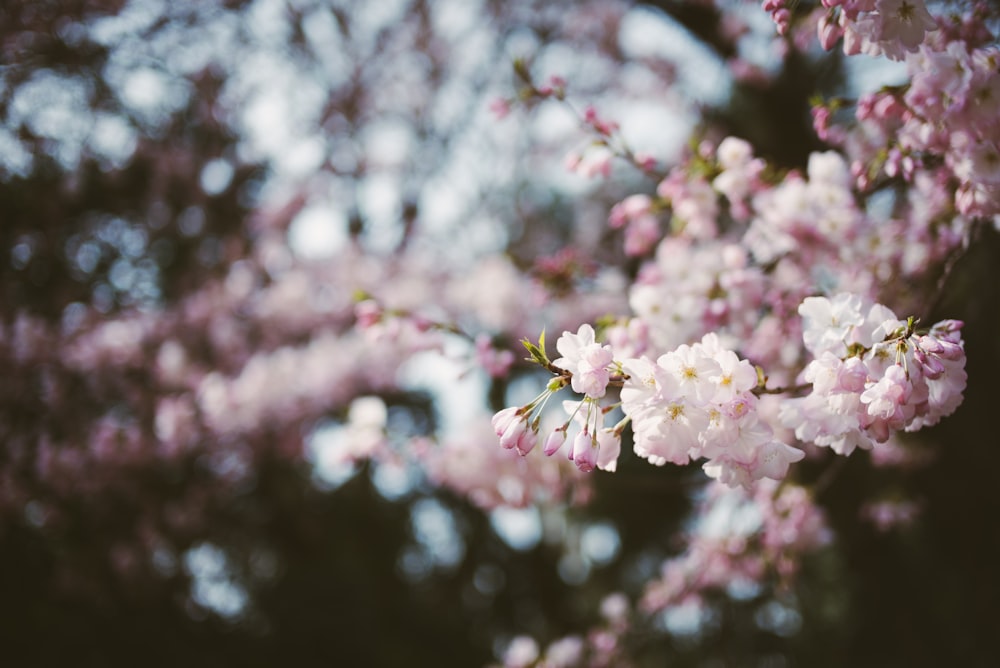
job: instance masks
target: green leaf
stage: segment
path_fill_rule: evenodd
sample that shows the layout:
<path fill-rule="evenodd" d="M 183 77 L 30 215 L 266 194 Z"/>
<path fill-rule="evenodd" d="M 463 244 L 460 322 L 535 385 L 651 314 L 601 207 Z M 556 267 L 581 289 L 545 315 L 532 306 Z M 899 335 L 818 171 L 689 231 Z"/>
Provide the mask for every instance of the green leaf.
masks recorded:
<path fill-rule="evenodd" d="M 521 340 L 522 345 L 525 347 L 531 356 L 528 360 L 544 365 L 546 364 L 544 355 L 535 344 L 531 343 L 527 338 Z"/>

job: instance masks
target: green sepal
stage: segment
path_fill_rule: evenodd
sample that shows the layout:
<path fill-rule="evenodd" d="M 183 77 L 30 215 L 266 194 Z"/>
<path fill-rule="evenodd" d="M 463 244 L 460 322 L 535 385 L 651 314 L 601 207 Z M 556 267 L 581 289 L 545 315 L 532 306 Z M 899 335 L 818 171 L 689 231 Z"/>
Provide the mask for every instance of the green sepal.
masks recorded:
<path fill-rule="evenodd" d="M 533 361 L 543 366 L 547 366 L 547 361 L 543 352 L 526 338 L 521 341 L 522 344 L 530 354 L 529 361 Z"/>
<path fill-rule="evenodd" d="M 756 373 L 757 379 L 757 387 L 761 389 L 766 389 L 767 377 L 763 368 L 759 365 L 755 365 L 754 368 Z"/>

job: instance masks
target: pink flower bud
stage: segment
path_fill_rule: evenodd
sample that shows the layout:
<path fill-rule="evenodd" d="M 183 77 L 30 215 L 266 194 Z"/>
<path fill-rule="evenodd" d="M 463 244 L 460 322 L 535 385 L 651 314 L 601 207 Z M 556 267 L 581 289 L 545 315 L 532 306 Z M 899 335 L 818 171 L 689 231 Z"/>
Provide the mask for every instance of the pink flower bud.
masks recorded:
<path fill-rule="evenodd" d="M 930 379 L 938 379 L 945 373 L 945 368 L 942 362 L 934 355 L 928 354 L 918 346 L 914 350 L 914 357 L 921 369 L 924 376 Z"/>
<path fill-rule="evenodd" d="M 492 418 L 491 422 L 497 437 L 502 437 L 510 425 L 518 415 L 519 408 L 515 407 L 508 407 L 496 413 Z"/>
<path fill-rule="evenodd" d="M 582 472 L 591 472 L 595 467 L 597 462 L 598 448 L 596 441 L 587 431 L 581 431 L 574 439 L 571 458 L 577 466 Z"/>
<path fill-rule="evenodd" d="M 823 49 L 827 50 L 831 50 L 843 34 L 843 30 L 837 20 L 836 15 L 831 12 L 826 14 L 818 23 L 817 28 L 820 43 Z"/>
<path fill-rule="evenodd" d="M 839 368 L 837 380 L 841 389 L 850 392 L 863 392 L 867 379 L 867 369 L 863 361 L 857 357 L 851 357 L 844 361 L 843 365 Z"/>
<path fill-rule="evenodd" d="M 506 449 L 512 449 L 517 445 L 527 430 L 528 426 L 527 421 L 521 416 L 517 416 L 508 426 L 500 438 L 500 445 Z"/>
<path fill-rule="evenodd" d="M 538 437 L 535 428 L 526 428 L 516 442 L 515 446 L 518 452 L 522 456 L 526 456 L 530 451 L 534 449 L 537 444 Z"/>
<path fill-rule="evenodd" d="M 778 34 L 782 36 L 786 34 L 790 25 L 791 15 L 791 11 L 785 8 L 777 9 L 773 14 L 773 19 L 776 25 Z"/>
<path fill-rule="evenodd" d="M 545 442 L 543 447 L 543 451 L 546 456 L 550 456 L 554 454 L 560 449 L 567 439 L 567 434 L 565 429 L 559 428 L 550 433 Z"/>
<path fill-rule="evenodd" d="M 381 307 L 374 300 L 363 300 L 356 304 L 354 310 L 358 326 L 363 329 L 368 328 L 376 324 L 381 320 L 383 312 Z"/>
<path fill-rule="evenodd" d="M 949 359 L 957 359 L 963 355 L 960 345 L 961 341 L 960 331 L 964 325 L 962 321 L 950 319 L 936 323 L 931 331 L 931 335 L 943 345 L 949 352 L 942 351 L 942 355 L 946 356 Z M 953 346 L 946 346 L 949 342 Z M 954 355 L 954 357 L 948 357 L 948 355 Z"/>

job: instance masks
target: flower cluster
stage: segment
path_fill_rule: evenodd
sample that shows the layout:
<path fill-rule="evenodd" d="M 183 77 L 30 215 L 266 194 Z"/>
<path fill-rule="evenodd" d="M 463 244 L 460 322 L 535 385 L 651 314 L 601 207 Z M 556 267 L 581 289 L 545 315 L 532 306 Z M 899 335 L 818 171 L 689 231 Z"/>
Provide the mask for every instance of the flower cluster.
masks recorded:
<path fill-rule="evenodd" d="M 964 348 L 959 333 L 962 323 L 954 320 L 941 321 L 924 333 L 915 329 L 913 321 L 901 321 L 886 307 L 879 304 L 866 304 L 856 295 L 840 294 L 831 298 L 819 297 L 807 298 L 798 309 L 804 320 L 803 338 L 806 348 L 815 356 L 803 371 L 803 378 L 812 385 L 812 391 L 804 397 L 784 400 L 780 415 L 783 425 L 794 430 L 799 439 L 828 447 L 840 454 L 848 454 L 856 448 L 871 449 L 875 444 L 887 441 L 893 432 L 914 431 L 937 422 L 954 411 L 961 402 L 966 380 Z"/>
<path fill-rule="evenodd" d="M 614 229 L 624 228 L 624 252 L 630 256 L 640 256 L 649 252 L 661 238 L 660 224 L 655 214 L 654 200 L 650 196 L 643 194 L 636 194 L 628 197 L 614 206 L 609 213 L 609 225 Z"/>
<path fill-rule="evenodd" d="M 580 427 L 568 452 L 568 457 L 584 472 L 592 471 L 595 467 L 611 471 L 615 470 L 620 449 L 622 428 L 618 426 L 612 428 L 603 426 L 605 411 L 597 400 L 604 396 L 612 377 L 612 370 L 621 366 L 613 360 L 610 346 L 596 343 L 594 328 L 584 323 L 575 334 L 566 331 L 557 342 L 557 349 L 563 356 L 551 363 L 545 355 L 543 339 L 538 347 L 526 343 L 536 361 L 559 373 L 542 394 L 526 406 L 505 408 L 494 415 L 492 423 L 501 445 L 507 449 L 515 449 L 524 456 L 537 445 L 542 411 L 549 397 L 563 388 L 568 380 L 574 391 L 585 395 L 581 401 L 563 403 L 571 418 L 551 432 L 545 441 L 544 453 L 551 456 L 559 451 L 567 440 L 570 424 L 575 421 Z"/>
<path fill-rule="evenodd" d="M 572 419 L 550 433 L 545 442 L 544 453 L 550 456 L 563 447 L 571 421 L 580 425 L 568 456 L 584 472 L 598 468 L 615 471 L 624 425 L 631 424 L 635 453 L 656 466 L 670 462 L 681 466 L 703 458 L 705 473 L 729 486 L 748 488 L 761 478 L 783 479 L 791 463 L 801 460 L 806 453 L 777 439 L 771 422 L 757 410 L 759 394 L 789 392 L 800 388 L 766 388 L 764 372 L 722 345 L 719 336 L 711 332 L 693 345 L 684 344 L 654 359 L 644 356 L 615 359 L 611 346 L 597 343 L 594 329 L 585 323 L 576 333 L 564 332 L 556 344 L 562 356 L 551 363 L 544 354 L 544 337 L 539 346 L 527 344 L 535 360 L 557 374 L 543 393 L 527 406 L 504 408 L 493 417 L 493 426 L 502 446 L 527 455 L 538 443 L 542 409 L 550 396 L 569 385 L 584 398 L 563 403 Z M 841 455 L 886 442 L 894 432 L 918 430 L 953 412 L 961 402 L 966 378 L 960 321 L 944 320 L 926 331 L 917 330 L 914 319 L 900 320 L 886 307 L 848 292 L 831 297 L 807 297 L 799 307 L 804 347 L 813 357 L 800 375 L 810 394 L 783 399 L 776 418 L 802 441 L 830 448 Z M 603 408 L 600 403 L 612 382 L 621 387 L 619 404 Z M 603 426 L 604 417 L 613 407 L 620 407 L 626 418 L 612 427 Z"/>
<path fill-rule="evenodd" d="M 724 348 L 715 334 L 707 334 L 695 345 L 684 344 L 654 360 L 644 357 L 613 360 L 611 346 L 597 344 L 592 326 L 583 324 L 576 334 L 565 332 L 556 345 L 563 356 L 549 363 L 542 347 L 529 347 L 540 362 L 558 374 L 541 395 L 525 406 L 504 408 L 493 417 L 493 426 L 502 446 L 526 454 L 537 445 L 541 410 L 550 396 L 568 384 L 584 396 L 580 401 L 563 403 L 572 418 L 549 434 L 543 449 L 548 456 L 560 450 L 568 438 L 569 423 L 576 421 L 580 427 L 567 456 L 584 472 L 599 468 L 614 472 L 621 447 L 621 435 L 625 425 L 631 423 L 636 454 L 658 466 L 670 462 L 681 465 L 697 459 L 707 459 L 704 468 L 707 474 L 731 486 L 749 486 L 751 482 L 765 477 L 783 479 L 790 463 L 800 460 L 805 453 L 775 439 L 772 428 L 757 415 L 755 390 L 761 383 L 757 370 L 733 351 Z M 604 417 L 612 407 L 601 407 L 600 401 L 613 377 L 621 387 L 620 407 L 626 418 L 613 427 L 603 426 Z"/>
<path fill-rule="evenodd" d="M 738 244 L 721 240 L 705 240 L 698 242 L 682 237 L 668 237 L 659 243 L 655 257 L 641 268 L 629 294 L 629 305 L 636 316 L 645 326 L 645 336 L 658 352 L 664 352 L 686 342 L 696 340 L 706 333 L 713 331 L 743 340 L 750 338 L 760 319 L 757 313 L 765 292 L 765 277 L 758 267 L 753 264 L 746 248 Z"/>
<path fill-rule="evenodd" d="M 843 36 L 844 42 L 844 52 L 848 55 L 865 54 L 874 56 L 883 55 L 894 60 L 901 60 L 907 52 L 913 52 L 924 42 L 927 33 L 937 30 L 937 23 L 927 9 L 923 0 L 824 0 L 823 5 L 828 9 L 817 25 L 818 36 L 822 47 L 829 49 Z M 779 14 L 775 12 L 774 16 L 779 32 L 787 29 L 787 15 L 782 22 Z M 764 2 L 765 9 L 770 3 Z"/>
<path fill-rule="evenodd" d="M 785 476 L 789 464 L 803 458 L 803 452 L 775 440 L 771 426 L 759 419 L 756 409 L 757 396 L 752 393 L 759 383 L 756 371 L 748 361 L 739 359 L 735 352 L 722 348 L 716 335 L 708 334 L 700 342 L 690 346 L 685 344 L 653 361 L 643 358 L 627 361 L 622 364 L 629 377 L 622 390 L 622 409 L 632 420 L 636 454 L 657 465 L 669 462 L 682 465 L 694 459 L 705 458 L 704 468 L 707 474 L 731 486 L 745 486 L 764 477 L 779 479 Z"/>
<path fill-rule="evenodd" d="M 896 106 L 901 122 L 898 139 L 901 153 L 907 155 L 938 154 L 944 157 L 944 170 L 960 182 L 955 194 L 955 206 L 961 213 L 972 216 L 996 216 L 1000 210 L 1000 133 L 996 121 L 1000 108 L 1000 50 L 995 46 L 977 48 L 962 41 L 955 41 L 942 48 L 932 49 L 926 46 L 906 59 L 912 82 Z"/>

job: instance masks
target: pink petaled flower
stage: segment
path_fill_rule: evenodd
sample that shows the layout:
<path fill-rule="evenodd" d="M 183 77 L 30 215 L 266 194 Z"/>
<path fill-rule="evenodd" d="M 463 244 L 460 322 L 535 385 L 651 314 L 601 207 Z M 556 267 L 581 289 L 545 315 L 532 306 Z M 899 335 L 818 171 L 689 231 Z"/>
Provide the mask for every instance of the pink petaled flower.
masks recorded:
<path fill-rule="evenodd" d="M 964 325 L 962 321 L 950 319 L 936 323 L 931 329 L 930 334 L 941 348 L 939 354 L 946 359 L 957 360 L 964 357 L 964 351 L 960 331 Z"/>
<path fill-rule="evenodd" d="M 807 173 L 810 183 L 821 183 L 845 189 L 849 187 L 850 179 L 849 169 L 842 155 L 834 151 L 810 153 L 807 166 Z"/>
<path fill-rule="evenodd" d="M 778 441 L 770 441 L 760 448 L 755 468 L 751 472 L 753 479 L 767 478 L 778 480 L 785 478 L 790 464 L 802 460 L 805 455 L 803 451 Z"/>
<path fill-rule="evenodd" d="M 877 0 L 876 5 L 880 19 L 878 38 L 883 43 L 883 48 L 888 56 L 892 57 L 893 47 L 900 45 L 908 51 L 916 51 L 918 46 L 922 43 L 926 32 L 935 30 L 937 25 L 933 17 L 927 10 L 923 0 Z"/>
<path fill-rule="evenodd" d="M 995 186 L 1000 183 L 1000 148 L 992 142 L 966 140 L 952 142 L 957 145 L 956 155 L 953 159 L 954 166 L 953 170 L 956 176 L 963 181 L 973 181 L 979 184 Z M 1000 93 L 995 94 L 1000 98 Z"/>
<path fill-rule="evenodd" d="M 627 222 L 645 214 L 649 213 L 652 205 L 652 200 L 648 195 L 642 194 L 636 194 L 625 198 L 611 209 L 609 216 L 609 223 L 611 227 L 616 229 L 624 226 Z"/>
<path fill-rule="evenodd" d="M 624 251 L 628 256 L 633 257 L 644 255 L 650 251 L 661 237 L 660 223 L 651 213 L 633 219 L 625 230 Z"/>
<path fill-rule="evenodd" d="M 769 426 L 755 417 L 752 417 L 739 426 L 734 438 L 722 454 L 703 464 L 706 474 L 731 487 L 741 486 L 748 489 L 753 481 L 766 477 L 774 479 L 781 479 L 786 475 L 789 464 L 801 460 L 805 452 L 773 440 L 773 432 Z"/>
<path fill-rule="evenodd" d="M 912 431 L 935 424 L 943 417 L 949 415 L 955 411 L 962 401 L 967 381 L 967 374 L 965 370 L 966 358 L 958 332 L 962 325 L 960 321 L 949 320 L 937 323 L 933 326 L 929 335 L 914 337 L 914 359 L 918 360 L 917 367 L 925 371 L 926 395 L 926 407 L 906 425 L 906 431 Z M 919 362 L 918 351 L 925 357 L 924 362 Z M 931 368 L 932 374 L 926 373 L 926 368 Z"/>
<path fill-rule="evenodd" d="M 943 349 L 941 345 L 931 337 L 927 336 L 916 336 L 913 341 L 914 344 L 913 353 L 914 358 L 920 366 L 923 377 L 930 380 L 935 380 L 940 378 L 945 372 L 945 367 L 939 355 Z"/>
<path fill-rule="evenodd" d="M 738 400 L 743 394 L 748 392 L 757 385 L 757 373 L 749 361 L 739 359 L 735 352 L 728 350 L 722 350 L 713 355 L 713 359 L 717 362 L 719 369 L 718 375 L 711 377 L 711 381 L 717 387 L 712 401 L 725 404 Z"/>
<path fill-rule="evenodd" d="M 573 375 L 571 383 L 573 390 L 593 398 L 599 398 L 605 395 L 607 385 L 610 380 L 610 373 L 607 367 L 612 362 L 613 356 L 610 346 L 597 344 L 595 340 L 595 332 L 590 324 L 582 324 L 575 335 L 565 331 L 556 343 L 557 349 L 562 356 L 553 362 L 555 366 L 570 371 Z"/>
<path fill-rule="evenodd" d="M 676 390 L 676 382 L 648 358 L 641 357 L 633 359 L 626 359 L 623 363 L 623 370 L 628 377 L 625 381 L 621 392 L 622 410 L 635 421 L 645 415 L 657 413 L 655 404 L 666 396 L 674 394 Z"/>
<path fill-rule="evenodd" d="M 719 145 L 716 156 L 722 171 L 712 182 L 712 188 L 726 196 L 730 203 L 732 214 L 739 220 L 744 220 L 749 217 L 750 212 L 745 200 L 759 185 L 759 175 L 763 171 L 765 164 L 762 160 L 753 158 L 751 145 L 744 140 L 733 137 L 726 137 Z"/>
<path fill-rule="evenodd" d="M 865 409 L 860 403 L 859 394 L 855 392 L 844 392 L 824 395 L 815 391 L 805 397 L 783 399 L 779 411 L 779 418 L 783 426 L 794 430 L 796 438 L 804 442 L 811 442 L 822 447 L 829 447 L 838 454 L 847 456 L 857 448 L 869 450 L 874 446 L 871 440 L 862 430 L 857 416 Z"/>
<path fill-rule="evenodd" d="M 618 458 L 620 454 L 621 446 L 621 435 L 612 428 L 603 428 L 597 432 L 596 438 L 599 449 L 596 464 L 599 469 L 610 472 L 616 471 Z"/>
<path fill-rule="evenodd" d="M 841 12 L 841 25 L 844 30 L 844 44 L 843 48 L 845 55 L 856 55 L 862 53 L 869 55 L 877 55 L 882 52 L 877 43 L 877 36 L 878 24 L 875 16 L 868 14 L 853 19 L 848 19 L 848 12 Z"/>
<path fill-rule="evenodd" d="M 858 393 L 863 391 L 868 378 L 867 368 L 863 360 L 857 357 L 850 357 L 839 367 L 837 382 L 840 389 L 847 392 Z"/>
<path fill-rule="evenodd" d="M 756 409 L 757 397 L 748 391 L 739 395 L 727 403 L 721 405 L 721 413 L 732 420 L 740 420 L 749 415 Z"/>
<path fill-rule="evenodd" d="M 866 406 L 865 415 L 862 416 L 861 424 L 870 435 L 878 442 L 884 442 L 891 436 L 891 431 L 903 429 L 909 418 L 913 416 L 913 408 L 907 404 L 913 389 L 906 372 L 901 365 L 893 364 L 887 368 L 882 378 L 863 392 L 860 397 L 860 402 Z"/>
<path fill-rule="evenodd" d="M 605 336 L 615 356 L 620 359 L 638 357 L 648 346 L 648 327 L 642 319 L 632 318 L 626 321 L 620 321 L 608 327 L 605 331 Z"/>
<path fill-rule="evenodd" d="M 614 229 L 625 227 L 625 251 L 627 255 L 634 256 L 646 254 L 661 237 L 659 222 L 651 210 L 653 202 L 649 195 L 637 194 L 626 198 L 613 207 L 609 215 L 609 225 Z"/>
<path fill-rule="evenodd" d="M 807 297 L 798 308 L 798 313 L 803 319 L 803 338 L 806 348 L 815 355 L 819 356 L 825 351 L 829 351 L 838 356 L 843 356 L 846 352 L 845 341 L 850 330 L 864 322 L 862 311 L 862 300 L 860 296 L 845 293 L 841 293 L 830 299 L 823 297 Z"/>
<path fill-rule="evenodd" d="M 803 374 L 804 381 L 812 384 L 814 393 L 824 395 L 840 390 L 840 372 L 844 362 L 835 354 L 827 350 L 807 365 Z"/>
<path fill-rule="evenodd" d="M 700 436 L 709 426 L 709 415 L 706 410 L 681 398 L 657 404 L 650 413 L 643 413 L 633 418 L 634 450 L 639 456 L 649 459 L 653 464 L 662 464 L 668 461 L 680 465 L 686 464 L 691 458 L 699 456 L 701 447 Z"/>
<path fill-rule="evenodd" d="M 689 346 L 685 344 L 659 358 L 656 363 L 674 378 L 681 396 L 692 398 L 700 403 L 710 401 L 716 393 L 720 391 L 720 386 L 712 380 L 722 375 L 719 363 L 704 352 L 704 348 L 700 346 Z"/>
<path fill-rule="evenodd" d="M 721 167 L 726 170 L 744 167 L 750 163 L 753 158 L 753 153 L 752 146 L 745 140 L 736 137 L 728 136 L 721 141 L 716 151 L 716 155 Z"/>
<path fill-rule="evenodd" d="M 657 192 L 662 196 L 670 199 L 675 219 L 682 224 L 684 236 L 700 239 L 714 238 L 717 234 L 717 220 L 719 213 L 718 196 L 710 183 L 702 178 L 688 179 L 684 173 L 678 173 L 669 177 L 658 185 Z"/>

